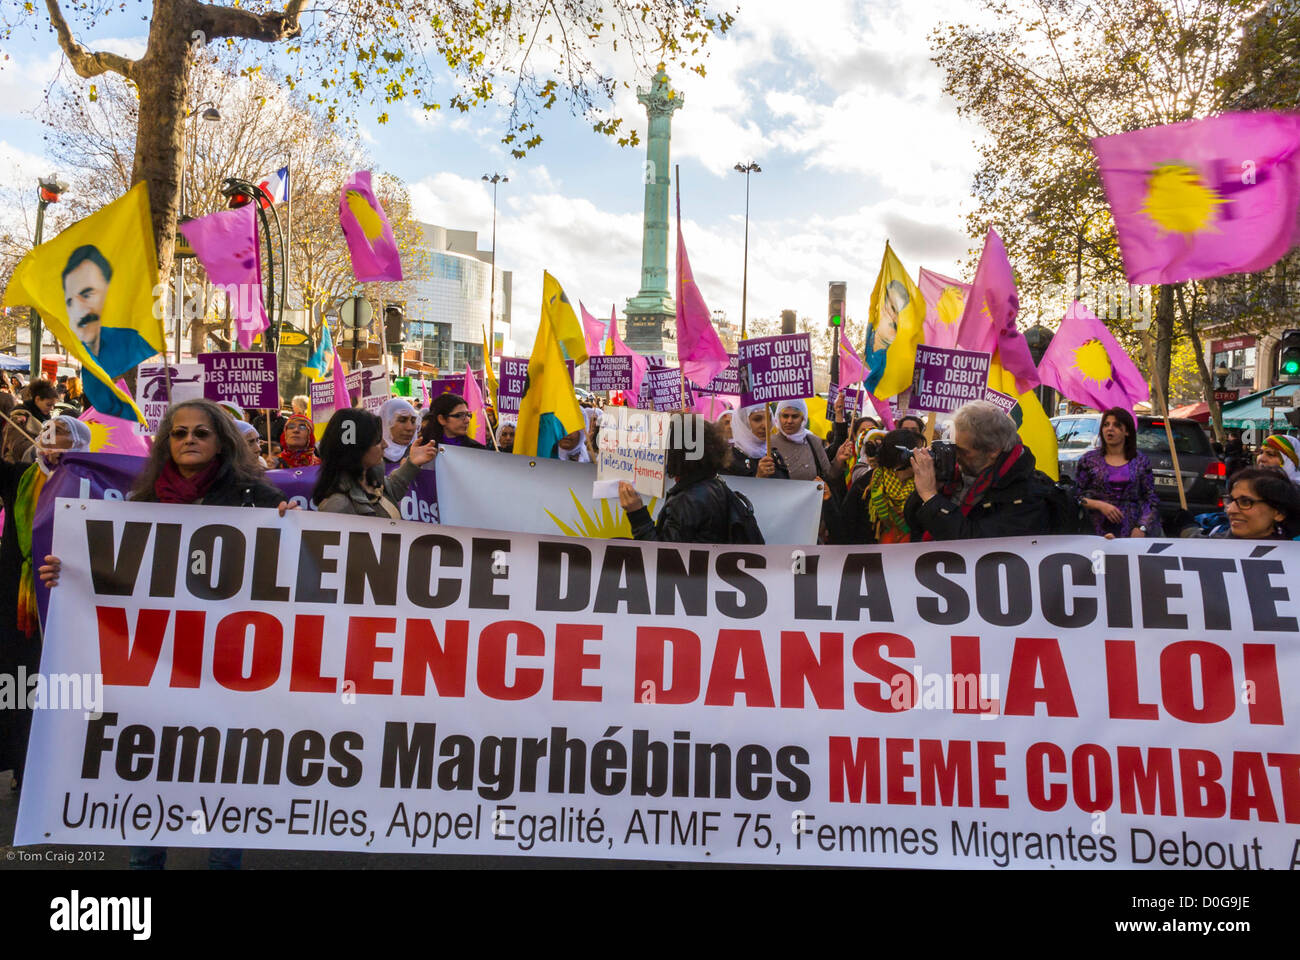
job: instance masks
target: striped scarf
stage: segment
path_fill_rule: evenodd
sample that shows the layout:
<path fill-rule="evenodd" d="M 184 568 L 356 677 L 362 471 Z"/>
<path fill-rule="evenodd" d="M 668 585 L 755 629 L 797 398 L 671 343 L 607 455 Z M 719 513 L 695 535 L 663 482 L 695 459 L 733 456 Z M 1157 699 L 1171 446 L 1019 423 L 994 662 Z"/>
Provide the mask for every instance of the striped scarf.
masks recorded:
<path fill-rule="evenodd" d="M 897 542 L 897 538 L 884 539 L 891 534 L 901 534 L 904 538 L 911 532 L 904 518 L 904 507 L 908 497 L 916 489 L 913 478 L 903 479 L 892 469 L 879 467 L 873 473 L 867 494 L 869 498 L 868 513 L 870 520 L 877 525 L 879 542 Z"/>
<path fill-rule="evenodd" d="M 1018 461 L 1025 452 L 1024 444 L 1018 443 L 1013 447 L 1004 453 L 987 468 L 979 474 L 960 505 L 961 513 L 966 517 L 995 481 L 1004 477 Z"/>

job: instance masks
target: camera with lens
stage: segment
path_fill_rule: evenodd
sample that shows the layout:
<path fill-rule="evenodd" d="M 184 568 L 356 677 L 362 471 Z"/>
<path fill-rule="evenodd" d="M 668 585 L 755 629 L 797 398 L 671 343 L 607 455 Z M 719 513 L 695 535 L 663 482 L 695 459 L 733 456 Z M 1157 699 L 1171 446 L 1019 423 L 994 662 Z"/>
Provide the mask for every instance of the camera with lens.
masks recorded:
<path fill-rule="evenodd" d="M 941 486 L 956 479 L 958 471 L 956 445 L 948 441 L 936 440 L 928 447 L 933 463 L 936 482 Z M 914 451 L 921 448 L 909 448 L 900 445 L 896 446 L 898 465 L 897 470 L 910 466 Z"/>
<path fill-rule="evenodd" d="M 878 440 L 872 440 L 868 441 L 864 441 L 862 445 L 862 456 L 866 458 L 878 458 L 881 444 Z"/>

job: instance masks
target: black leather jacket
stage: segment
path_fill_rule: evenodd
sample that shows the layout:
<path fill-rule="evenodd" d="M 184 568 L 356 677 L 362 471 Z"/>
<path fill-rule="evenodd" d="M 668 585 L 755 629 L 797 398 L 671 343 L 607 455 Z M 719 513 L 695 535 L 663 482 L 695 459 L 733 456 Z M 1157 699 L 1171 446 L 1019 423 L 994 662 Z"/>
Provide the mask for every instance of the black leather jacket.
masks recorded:
<path fill-rule="evenodd" d="M 635 539 L 668 542 L 707 543 L 721 544 L 730 542 L 728 523 L 729 506 L 726 486 L 716 475 L 705 479 L 676 484 L 667 492 L 656 523 L 651 520 L 648 509 L 643 507 L 629 514 L 629 522 Z"/>
<path fill-rule="evenodd" d="M 1043 484 L 1035 475 L 1035 462 L 1032 452 L 1025 448 L 1021 456 L 1003 476 L 995 480 L 966 516 L 955 501 L 956 491 L 948 488 L 924 503 L 914 491 L 906 502 L 904 516 L 912 532 L 913 542 L 919 542 L 927 532 L 934 541 L 1043 535 L 1050 532 L 1050 517 Z"/>

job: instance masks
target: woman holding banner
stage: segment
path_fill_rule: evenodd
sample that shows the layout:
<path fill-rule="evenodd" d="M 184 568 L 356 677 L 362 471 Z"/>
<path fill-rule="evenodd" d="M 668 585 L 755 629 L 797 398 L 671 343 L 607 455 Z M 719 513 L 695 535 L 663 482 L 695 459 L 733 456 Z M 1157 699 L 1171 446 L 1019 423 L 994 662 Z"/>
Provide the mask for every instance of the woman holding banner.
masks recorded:
<path fill-rule="evenodd" d="M 423 465 L 433 460 L 437 450 L 437 445 L 432 439 L 412 446 L 404 463 L 385 478 L 383 470 L 385 443 L 379 418 L 367 411 L 351 408 L 336 411 L 327 425 L 321 440 L 321 466 L 312 498 L 319 512 L 332 512 L 401 520 L 399 504 Z"/>
<path fill-rule="evenodd" d="M 287 503 L 283 493 L 260 477 L 251 450 L 223 408 L 205 399 L 191 399 L 169 407 L 154 438 L 148 459 L 128 499 L 133 501 L 187 505 L 275 507 L 281 516 L 296 506 Z M 131 869 L 164 869 L 167 856 L 166 848 L 131 847 L 129 860 Z M 242 849 L 212 849 L 209 856 L 209 869 L 239 869 L 242 861 Z M 57 586 L 61 571 L 61 560 L 49 554 L 38 571 L 43 583 L 50 588 Z"/>
<path fill-rule="evenodd" d="M 770 429 L 770 418 L 766 403 L 759 403 L 739 409 L 732 420 L 732 435 L 729 455 L 721 471 L 729 475 L 768 478 L 789 479 L 789 472 L 779 453 L 774 450 L 769 452 L 767 439 Z"/>

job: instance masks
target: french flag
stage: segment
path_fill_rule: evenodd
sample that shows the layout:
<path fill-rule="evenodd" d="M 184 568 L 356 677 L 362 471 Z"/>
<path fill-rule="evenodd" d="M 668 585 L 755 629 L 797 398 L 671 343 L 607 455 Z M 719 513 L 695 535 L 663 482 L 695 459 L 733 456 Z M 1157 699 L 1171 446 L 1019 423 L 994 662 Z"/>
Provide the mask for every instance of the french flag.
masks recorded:
<path fill-rule="evenodd" d="M 271 204 L 284 202 L 288 199 L 289 191 L 289 168 L 288 165 L 267 176 L 258 181 L 258 186 L 265 190 L 271 198 Z M 262 202 L 263 207 L 267 206 L 266 202 Z"/>

